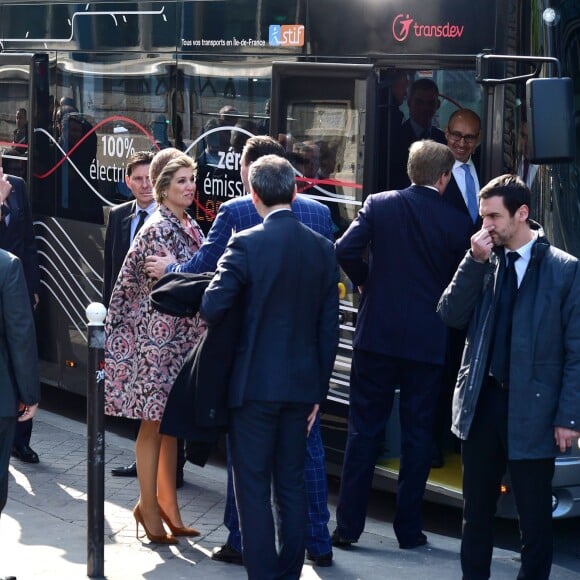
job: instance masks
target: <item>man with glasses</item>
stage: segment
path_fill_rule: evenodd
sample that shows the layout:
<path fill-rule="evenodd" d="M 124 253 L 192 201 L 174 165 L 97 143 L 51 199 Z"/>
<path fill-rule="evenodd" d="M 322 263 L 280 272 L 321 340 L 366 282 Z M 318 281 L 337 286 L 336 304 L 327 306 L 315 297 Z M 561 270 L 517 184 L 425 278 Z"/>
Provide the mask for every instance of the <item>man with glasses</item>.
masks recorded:
<path fill-rule="evenodd" d="M 443 195 L 443 199 L 470 217 L 473 227 L 472 234 L 481 227 L 481 220 L 479 216 L 477 197 L 479 182 L 477 170 L 477 160 L 474 161 L 474 153 L 480 141 L 481 122 L 479 116 L 471 109 L 459 109 L 450 116 L 445 134 L 447 144 L 455 159 L 451 179 Z M 438 404 L 433 453 L 431 467 L 440 468 L 444 466 L 446 450 L 449 446 L 451 415 L 451 400 L 461 360 L 465 336 L 465 330 L 448 329 L 447 357 L 445 371 L 445 387 L 442 391 Z"/>
<path fill-rule="evenodd" d="M 455 161 L 452 171 L 452 178 L 444 194 L 444 199 L 458 209 L 469 214 L 474 225 L 474 231 L 478 230 L 481 224 L 478 211 L 477 193 L 480 189 L 476 163 L 474 163 L 474 153 L 480 142 L 481 120 L 475 112 L 469 109 L 459 109 L 450 116 L 445 134 L 447 145 L 455 157 Z"/>

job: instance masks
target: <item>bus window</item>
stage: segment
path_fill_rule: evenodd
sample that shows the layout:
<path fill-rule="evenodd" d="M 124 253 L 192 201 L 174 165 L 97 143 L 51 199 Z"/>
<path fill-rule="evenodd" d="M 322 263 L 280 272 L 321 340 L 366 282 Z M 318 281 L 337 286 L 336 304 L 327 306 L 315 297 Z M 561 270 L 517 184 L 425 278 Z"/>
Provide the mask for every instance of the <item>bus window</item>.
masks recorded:
<path fill-rule="evenodd" d="M 99 62 L 96 57 L 80 71 L 73 58 L 60 57 L 55 69 L 56 83 L 56 101 L 51 138 L 53 167 L 42 174 L 46 181 L 54 183 L 55 205 L 53 213 L 57 216 L 103 225 L 109 206 L 131 199 L 124 182 L 126 160 L 136 150 L 156 150 L 174 143 L 166 139 L 159 141 L 155 125 L 162 118 L 166 129 L 175 131 L 169 116 L 173 64 L 162 57 L 136 62 L 134 58 L 123 59 L 119 57 L 115 63 Z"/>
<path fill-rule="evenodd" d="M 240 64 L 233 69 L 230 63 L 198 62 L 185 58 L 179 64 L 179 82 L 180 106 L 174 110 L 184 117 L 184 149 L 197 161 L 197 194 L 191 213 L 202 228 L 207 234 L 222 202 L 245 193 L 239 171 L 241 151 L 246 140 L 252 135 L 265 133 L 268 120 L 268 101 L 270 94 L 270 67 L 263 65 L 244 66 Z"/>
<path fill-rule="evenodd" d="M 28 149 L 28 115 L 29 99 L 28 66 L 3 66 L 0 70 L 0 145 L 2 152 L 2 165 L 4 172 L 27 179 Z"/>

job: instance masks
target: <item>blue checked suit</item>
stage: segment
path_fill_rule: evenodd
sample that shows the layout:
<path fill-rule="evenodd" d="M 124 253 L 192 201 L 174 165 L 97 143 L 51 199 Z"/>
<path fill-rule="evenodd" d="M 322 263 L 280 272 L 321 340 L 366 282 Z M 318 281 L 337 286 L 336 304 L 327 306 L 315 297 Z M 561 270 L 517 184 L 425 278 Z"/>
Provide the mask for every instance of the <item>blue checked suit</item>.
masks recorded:
<path fill-rule="evenodd" d="M 308 494 L 308 523 L 306 545 L 308 553 L 314 557 L 331 552 L 332 548 L 327 524 L 330 516 L 327 505 L 328 492 L 325 465 L 325 456 L 320 429 L 320 420 L 318 416 L 307 440 L 307 450 L 305 466 L 305 482 Z M 222 204 L 204 243 L 189 261 L 179 265 L 174 264 L 168 267 L 167 271 L 174 271 L 196 273 L 211 272 L 215 270 L 219 259 L 223 253 L 232 234 L 255 226 L 263 221 L 253 206 L 250 194 L 229 200 Z M 307 197 L 298 195 L 292 205 L 293 211 L 300 222 L 334 242 L 333 227 L 329 209 L 322 204 Z M 233 487 L 232 468 L 228 451 L 228 468 L 227 495 L 224 522 L 229 531 L 228 544 L 241 553 L 242 549 L 238 515 Z"/>

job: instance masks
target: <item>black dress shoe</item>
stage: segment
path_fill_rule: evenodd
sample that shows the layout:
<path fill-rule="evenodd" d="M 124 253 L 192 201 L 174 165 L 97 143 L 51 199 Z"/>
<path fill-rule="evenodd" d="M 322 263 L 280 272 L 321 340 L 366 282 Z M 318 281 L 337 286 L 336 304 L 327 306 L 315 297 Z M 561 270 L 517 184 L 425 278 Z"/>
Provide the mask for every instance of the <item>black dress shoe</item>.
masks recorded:
<path fill-rule="evenodd" d="M 333 554 L 332 552 L 326 553 L 321 555 L 315 556 L 307 552 L 307 559 L 313 562 L 314 565 L 321 567 L 327 567 L 332 566 Z"/>
<path fill-rule="evenodd" d="M 39 463 L 39 457 L 35 451 L 31 449 L 29 445 L 25 445 L 21 446 L 14 446 L 12 449 L 12 456 L 15 457 L 24 462 L 34 464 Z"/>
<path fill-rule="evenodd" d="M 336 529 L 331 536 L 331 542 L 333 546 L 341 548 L 346 548 L 350 547 L 354 543 L 356 543 L 356 540 L 349 540 L 341 536 Z"/>
<path fill-rule="evenodd" d="M 112 469 L 111 472 L 112 475 L 118 477 L 136 477 L 137 473 L 136 462 L 134 462 L 127 466 L 115 468 Z"/>
<path fill-rule="evenodd" d="M 411 549 L 423 546 L 427 544 L 427 537 L 424 533 L 420 533 L 418 537 L 411 541 L 399 542 L 399 547 L 402 549 Z"/>
<path fill-rule="evenodd" d="M 211 556 L 212 559 L 220 562 L 236 564 L 243 565 L 242 554 L 236 550 L 230 545 L 227 543 L 219 548 L 214 549 Z"/>
<path fill-rule="evenodd" d="M 16 580 L 18 579 L 14 576 L 4 576 L 6 577 L 1 577 L 0 580 Z"/>

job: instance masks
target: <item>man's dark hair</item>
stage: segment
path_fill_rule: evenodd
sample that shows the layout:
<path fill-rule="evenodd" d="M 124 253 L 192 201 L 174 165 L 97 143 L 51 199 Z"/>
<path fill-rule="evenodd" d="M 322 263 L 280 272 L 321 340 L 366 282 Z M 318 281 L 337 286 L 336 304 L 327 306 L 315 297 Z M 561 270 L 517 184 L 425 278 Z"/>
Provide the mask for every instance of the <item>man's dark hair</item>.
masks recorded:
<path fill-rule="evenodd" d="M 511 217 L 523 204 L 530 208 L 531 200 L 530 190 L 523 180 L 514 174 L 505 174 L 493 179 L 483 187 L 479 193 L 479 199 L 487 199 L 498 196 L 503 198 L 503 203 Z"/>
<path fill-rule="evenodd" d="M 409 94 L 408 99 L 410 99 L 414 96 L 416 92 L 420 90 L 427 91 L 433 91 L 438 98 L 439 94 L 439 90 L 437 85 L 432 79 L 426 78 L 419 78 L 412 83 L 409 90 Z"/>
<path fill-rule="evenodd" d="M 126 175 L 130 176 L 135 168 L 140 165 L 150 165 L 154 155 L 152 152 L 146 151 L 137 151 L 131 155 L 126 165 Z"/>
<path fill-rule="evenodd" d="M 281 144 L 269 136 L 260 135 L 258 136 L 254 136 L 248 139 L 245 144 L 241 156 L 241 161 L 245 166 L 253 163 L 261 157 L 265 155 L 276 155 L 280 157 L 285 157 L 285 150 Z"/>
<path fill-rule="evenodd" d="M 293 167 L 287 160 L 275 154 L 269 154 L 261 157 L 251 164 L 248 177 L 251 188 L 258 196 L 263 203 L 268 207 L 280 204 L 291 204 L 295 189 L 295 176 Z"/>

